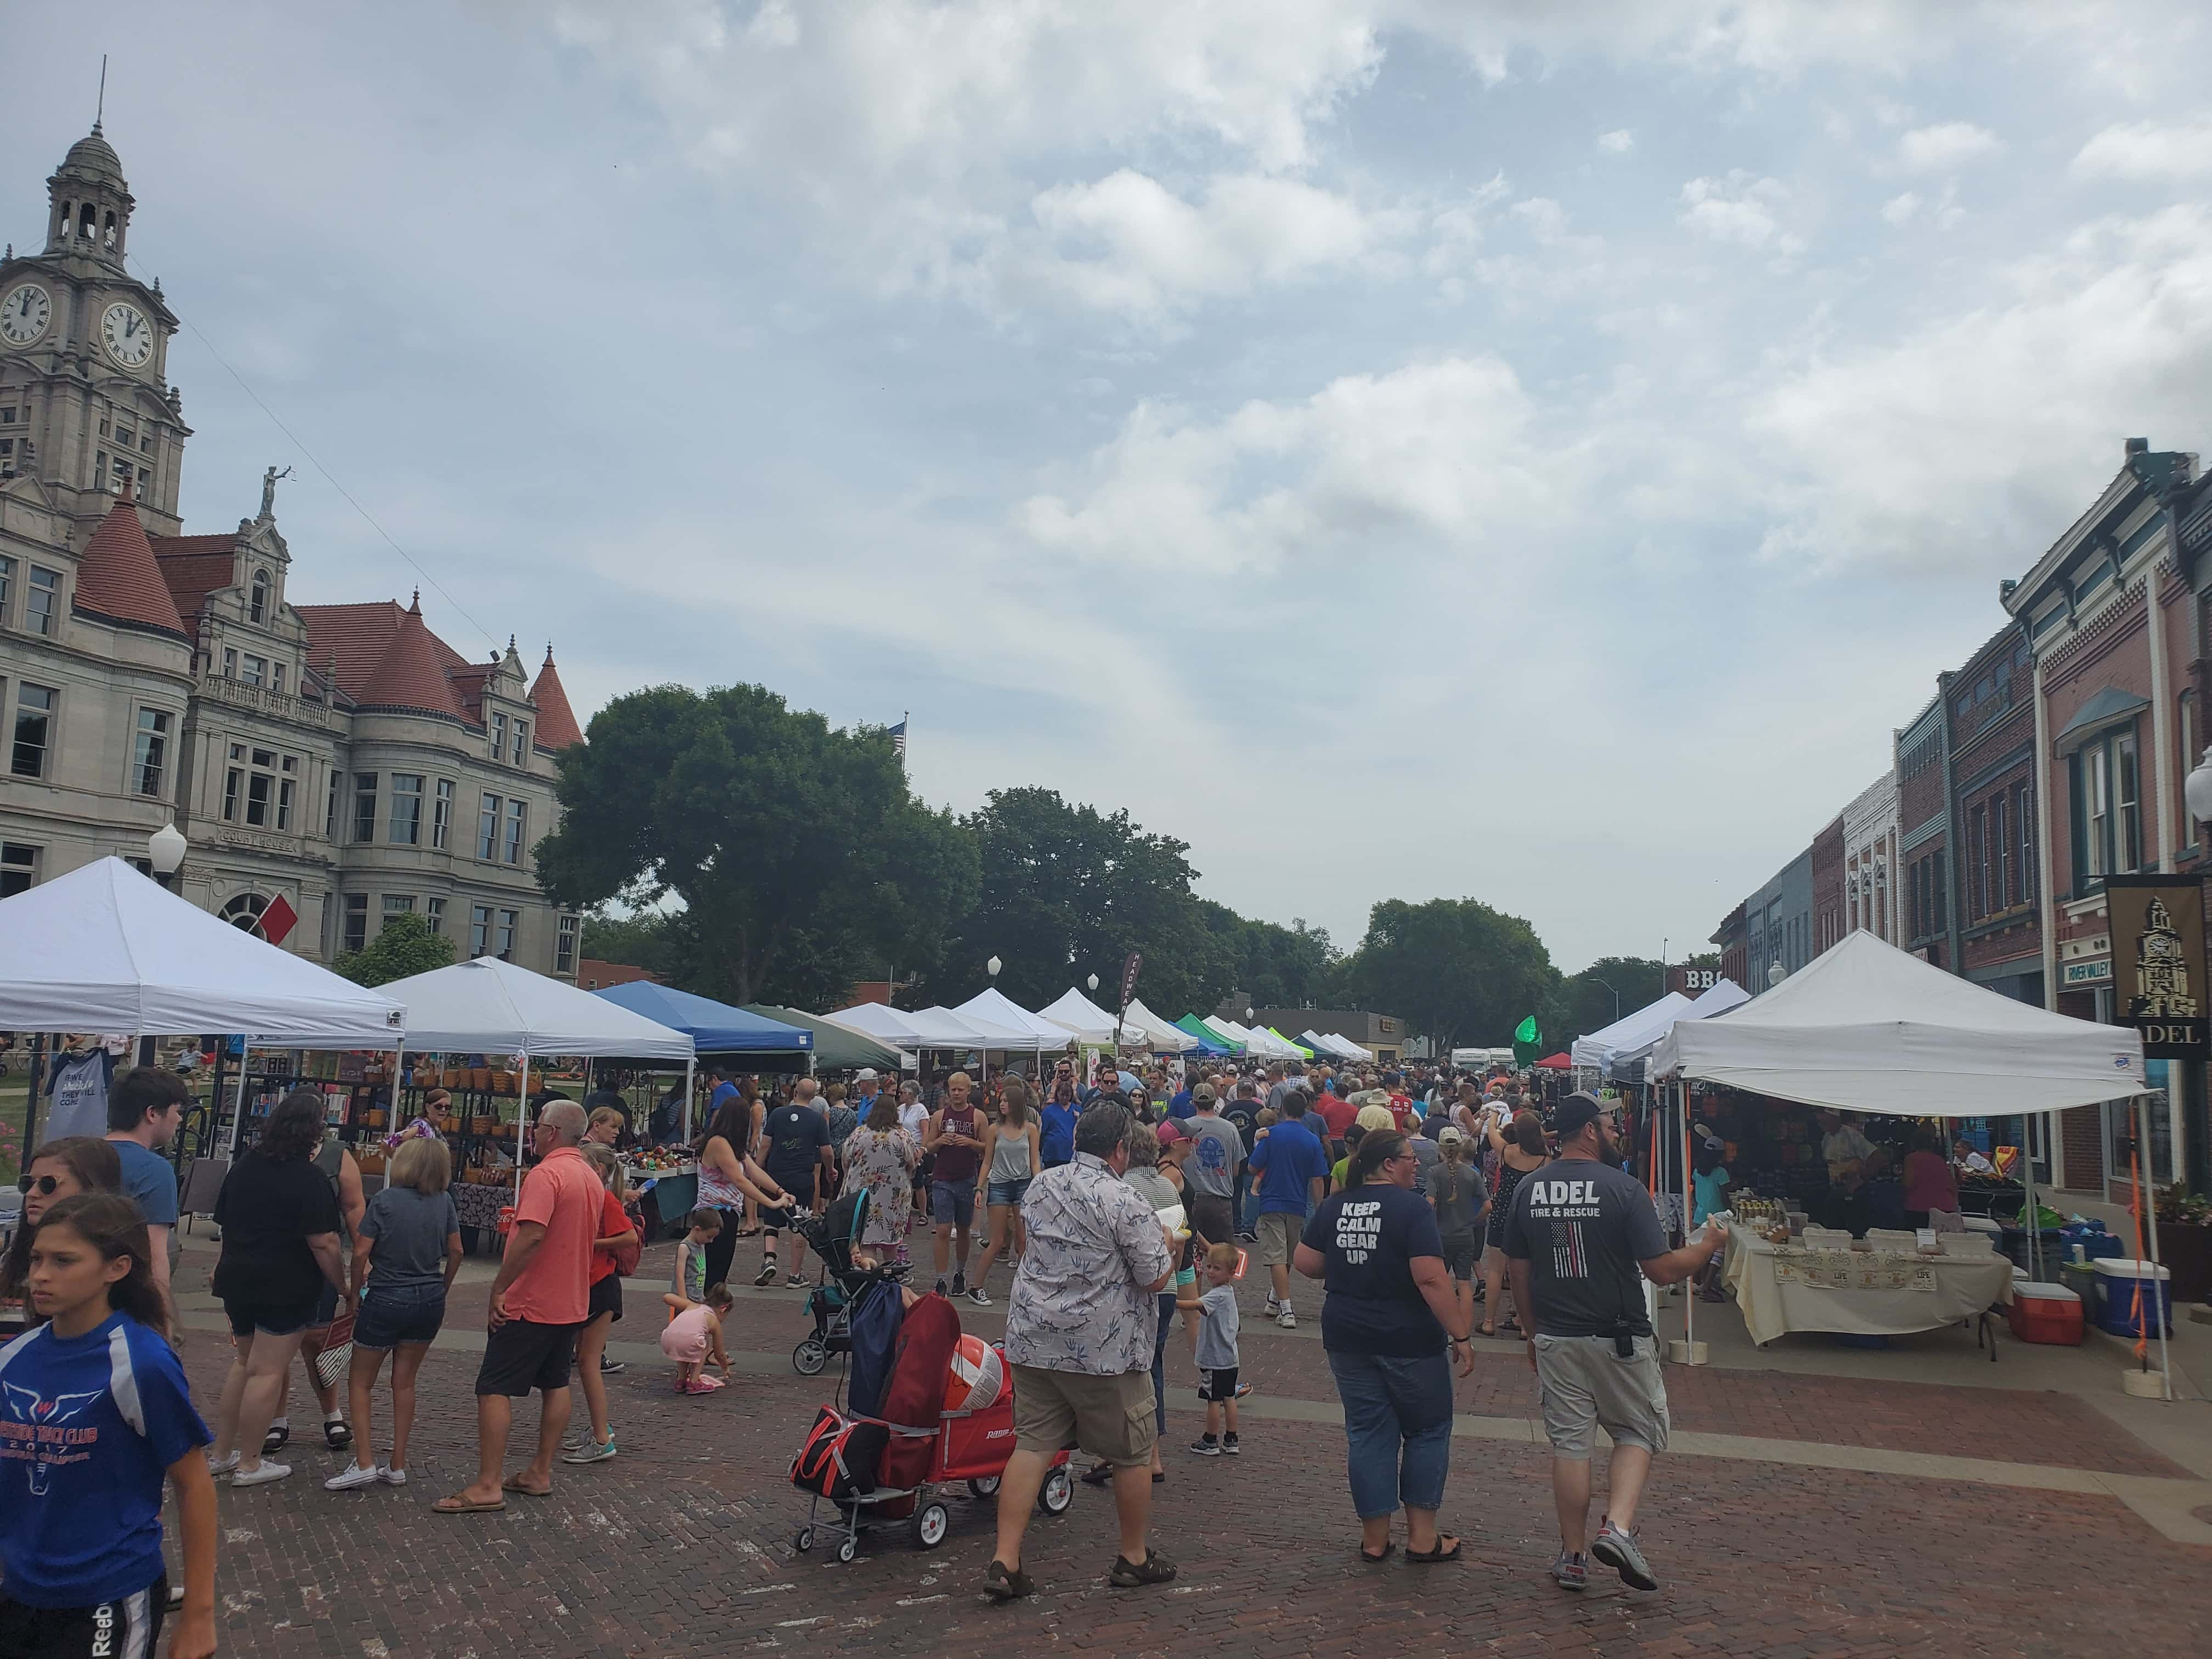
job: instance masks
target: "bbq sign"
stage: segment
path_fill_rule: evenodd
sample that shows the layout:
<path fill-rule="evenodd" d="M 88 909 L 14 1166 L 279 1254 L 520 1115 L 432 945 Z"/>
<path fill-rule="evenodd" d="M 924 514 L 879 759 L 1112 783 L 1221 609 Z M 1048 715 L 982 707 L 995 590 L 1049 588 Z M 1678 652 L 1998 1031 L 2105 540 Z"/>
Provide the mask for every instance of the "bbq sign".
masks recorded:
<path fill-rule="evenodd" d="M 2202 1059 L 2207 1051 L 2207 990 L 2202 883 L 2164 875 L 2113 876 L 2106 877 L 2116 1020 L 2137 1029 L 2148 1059 Z"/>

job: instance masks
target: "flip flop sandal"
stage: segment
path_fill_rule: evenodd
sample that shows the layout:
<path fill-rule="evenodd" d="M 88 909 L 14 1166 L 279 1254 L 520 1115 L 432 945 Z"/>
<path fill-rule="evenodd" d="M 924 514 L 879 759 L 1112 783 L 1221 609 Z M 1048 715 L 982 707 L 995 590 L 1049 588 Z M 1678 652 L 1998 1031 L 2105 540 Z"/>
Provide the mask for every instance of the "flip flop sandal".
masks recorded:
<path fill-rule="evenodd" d="M 432 1506 L 434 1513 L 443 1515 L 460 1515 L 501 1511 L 507 1507 L 503 1499 L 489 1503 L 478 1502 L 455 1495 L 436 1500 Z"/>
<path fill-rule="evenodd" d="M 1459 1559 L 1464 1540 L 1453 1537 L 1448 1549 L 1443 1543 L 1444 1534 L 1439 1534 L 1437 1545 L 1429 1552 L 1416 1552 L 1409 1547 L 1405 1553 L 1407 1562 L 1425 1565 L 1438 1564 Z"/>
<path fill-rule="evenodd" d="M 1395 1552 L 1397 1547 L 1395 1542 L 1387 1542 L 1379 1554 L 1369 1553 L 1363 1545 L 1358 1547 L 1358 1554 L 1364 1564 L 1370 1565 L 1379 1565 L 1387 1562 Z"/>

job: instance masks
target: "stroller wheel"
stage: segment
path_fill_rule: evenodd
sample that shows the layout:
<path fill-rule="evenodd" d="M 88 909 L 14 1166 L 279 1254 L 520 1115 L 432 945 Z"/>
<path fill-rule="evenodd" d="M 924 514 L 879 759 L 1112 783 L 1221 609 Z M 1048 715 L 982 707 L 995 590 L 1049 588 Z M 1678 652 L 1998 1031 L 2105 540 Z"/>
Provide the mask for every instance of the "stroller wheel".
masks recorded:
<path fill-rule="evenodd" d="M 916 1547 L 931 1550 L 942 1543 L 949 1529 L 949 1513 L 944 1503 L 931 1502 L 918 1510 L 913 1521 L 912 1532 Z"/>
<path fill-rule="evenodd" d="M 1041 1489 L 1040 1497 L 1041 1504 L 1047 1513 L 1054 1516 L 1064 1514 L 1071 1506 L 1073 1499 L 1073 1483 L 1064 1465 L 1049 1470 Z"/>
<path fill-rule="evenodd" d="M 987 1499 L 994 1496 L 1000 1486 L 1000 1478 L 996 1476 L 971 1479 L 968 1481 L 968 1487 L 973 1496 L 980 1499 Z"/>
<path fill-rule="evenodd" d="M 814 1528 L 811 1526 L 800 1528 L 793 1540 L 795 1551 L 802 1553 L 809 1552 L 814 1541 Z"/>
<path fill-rule="evenodd" d="M 819 1374 L 824 1368 L 829 1356 L 827 1348 L 818 1339 L 809 1337 L 796 1346 L 792 1356 L 792 1362 L 798 1374 L 809 1376 Z"/>
<path fill-rule="evenodd" d="M 848 1535 L 841 1545 L 837 1553 L 837 1559 L 842 1563 L 851 1563 L 856 1553 L 857 1540 Z"/>

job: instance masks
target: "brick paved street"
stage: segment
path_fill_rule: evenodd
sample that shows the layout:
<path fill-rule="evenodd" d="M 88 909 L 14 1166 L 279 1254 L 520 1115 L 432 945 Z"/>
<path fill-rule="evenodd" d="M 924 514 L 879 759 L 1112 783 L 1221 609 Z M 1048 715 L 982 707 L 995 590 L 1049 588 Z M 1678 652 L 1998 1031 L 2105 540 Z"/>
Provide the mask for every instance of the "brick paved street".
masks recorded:
<path fill-rule="evenodd" d="M 1181 1450 L 1199 1426 L 1187 1355 L 1171 1343 L 1170 1480 L 1158 1490 L 1157 1540 L 1184 1569 L 1169 1590 L 1115 1592 L 1103 1583 L 1113 1548 L 1107 1497 L 1082 1488 L 1068 1516 L 1037 1521 L 1028 1559 L 1045 1593 L 1011 1609 L 989 1607 L 975 1589 L 991 1540 L 989 1507 L 959 1495 L 949 1539 L 925 1553 L 900 1528 L 871 1539 L 852 1565 L 790 1548 L 805 1502 L 784 1479 L 795 1442 L 833 1378 L 800 1379 L 784 1358 L 806 1328 L 796 1292 L 744 1293 L 730 1326 L 739 1372 L 718 1395 L 678 1399 L 647 1346 L 659 1249 L 635 1280 L 633 1317 L 616 1333 L 630 1368 L 610 1383 L 622 1457 L 607 1466 L 559 1469 L 556 1494 L 492 1516 L 443 1519 L 428 1504 L 467 1480 L 473 1464 L 471 1336 L 483 1298 L 480 1279 L 458 1287 L 447 1340 L 425 1364 L 411 1485 L 337 1496 L 319 1485 L 339 1463 L 305 1426 L 292 1480 L 222 1497 L 224 1544 L 218 1588 L 226 1652 L 343 1658 L 610 1656 L 636 1659 L 787 1649 L 815 1654 L 1066 1650 L 1126 1656 L 1437 1652 L 1820 1655 L 1914 1653 L 2202 1655 L 2212 1550 L 2171 1541 L 2114 1496 L 1699 1454 L 1664 1459 L 1644 1524 L 1665 1589 L 1642 1596 L 1603 1575 L 1580 1601 L 1557 1592 L 1543 1572 L 1553 1547 L 1546 1455 L 1540 1444 L 1466 1431 L 1455 1441 L 1448 1520 L 1468 1537 L 1467 1559 L 1449 1567 L 1358 1565 L 1316 1306 L 1291 1334 L 1257 1321 L 1258 1285 L 1247 1285 L 1246 1371 L 1256 1379 L 1242 1459 L 1202 1462 Z M 2185 1478 L 2187 1473 L 2081 1401 L 2060 1394 L 1671 1368 L 1677 1428 L 1840 1448 L 2012 1458 L 2046 1468 Z M 1532 1415 L 1533 1385 L 1514 1348 L 1487 1350 L 1459 1399 L 1468 1424 Z M 187 1356 L 196 1389 L 211 1408 L 226 1352 L 201 1311 Z M 961 1305 L 966 1328 L 995 1334 L 1001 1311 Z M 181 1280 L 191 1305 L 205 1269 L 195 1261 Z M 295 1417 L 313 1423 L 296 1384 Z"/>

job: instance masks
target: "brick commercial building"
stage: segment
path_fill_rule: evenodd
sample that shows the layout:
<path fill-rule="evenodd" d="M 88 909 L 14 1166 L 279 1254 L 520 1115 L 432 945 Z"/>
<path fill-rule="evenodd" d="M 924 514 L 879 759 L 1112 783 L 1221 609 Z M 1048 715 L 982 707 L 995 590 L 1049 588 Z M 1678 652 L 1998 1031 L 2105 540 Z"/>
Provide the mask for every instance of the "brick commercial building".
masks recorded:
<path fill-rule="evenodd" d="M 362 945 L 386 916 L 413 912 L 454 940 L 459 955 L 498 954 L 545 973 L 574 974 L 577 917 L 557 914 L 537 884 L 532 849 L 556 823 L 556 753 L 581 737 L 549 653 L 533 684 L 514 647 L 471 661 L 430 632 L 417 604 L 295 605 L 286 597 L 293 556 L 275 517 L 276 468 L 263 477 L 258 514 L 218 534 L 185 535 L 176 511 L 185 440 L 179 392 L 164 376 L 176 315 L 124 263 L 132 204 L 116 153 L 95 128 L 49 178 L 49 226 L 43 252 L 0 261 L 0 896 L 112 854 L 145 864 L 148 836 L 172 819 L 191 842 L 177 884 L 185 896 L 250 930 L 280 896 L 300 920 L 285 948 L 324 960 Z"/>

